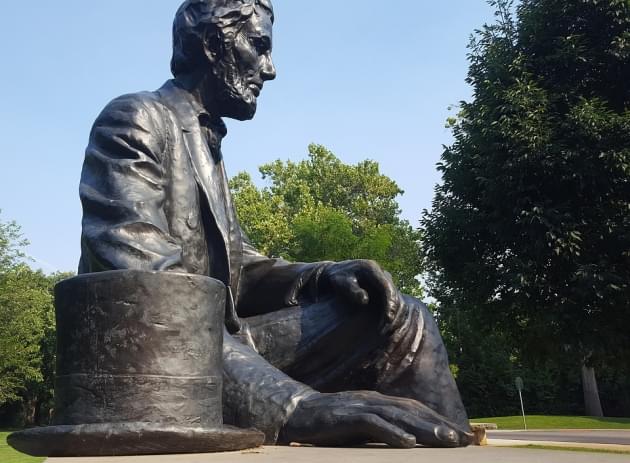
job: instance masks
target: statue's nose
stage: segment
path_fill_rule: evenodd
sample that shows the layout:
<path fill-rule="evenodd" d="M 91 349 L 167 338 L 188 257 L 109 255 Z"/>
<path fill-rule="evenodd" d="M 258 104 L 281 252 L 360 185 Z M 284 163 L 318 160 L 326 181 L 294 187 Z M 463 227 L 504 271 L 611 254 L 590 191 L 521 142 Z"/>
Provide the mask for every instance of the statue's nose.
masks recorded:
<path fill-rule="evenodd" d="M 275 79 L 277 74 L 273 61 L 269 54 L 265 56 L 265 57 L 261 71 L 261 78 L 266 81 Z"/>

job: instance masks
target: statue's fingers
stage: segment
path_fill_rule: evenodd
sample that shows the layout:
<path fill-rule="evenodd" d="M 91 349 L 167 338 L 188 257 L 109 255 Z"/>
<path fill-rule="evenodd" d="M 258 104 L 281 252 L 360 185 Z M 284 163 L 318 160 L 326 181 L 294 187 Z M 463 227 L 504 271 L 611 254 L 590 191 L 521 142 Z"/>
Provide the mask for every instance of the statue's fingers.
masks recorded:
<path fill-rule="evenodd" d="M 378 412 L 384 419 L 409 433 L 414 435 L 418 443 L 424 445 L 438 447 L 455 447 L 459 446 L 461 438 L 460 434 L 458 430 L 433 416 L 422 417 L 403 409 L 396 407 L 381 407 Z"/>
<path fill-rule="evenodd" d="M 380 399 L 379 406 L 386 406 L 395 413 L 405 413 L 416 418 L 427 422 L 431 422 L 437 424 L 443 424 L 454 429 L 459 429 L 458 425 L 450 421 L 445 417 L 418 400 L 408 398 L 381 394 Z"/>
<path fill-rule="evenodd" d="M 370 287 L 378 292 L 383 304 L 385 304 L 388 308 L 388 317 L 391 321 L 396 315 L 396 310 L 400 304 L 399 292 L 393 282 L 393 280 L 386 272 L 381 269 L 379 265 L 372 261 L 366 261 L 367 263 L 362 273 L 362 277 Z"/>
<path fill-rule="evenodd" d="M 384 443 L 392 447 L 399 448 L 413 448 L 416 444 L 416 437 L 397 426 L 387 421 L 376 414 L 368 413 L 353 416 L 354 427 L 358 433 L 367 436 L 371 442 L 378 443 Z"/>
<path fill-rule="evenodd" d="M 358 305 L 367 305 L 370 300 L 368 292 L 361 288 L 357 285 L 355 286 L 350 286 L 348 294 L 349 298 L 351 298 L 352 302 Z"/>
<path fill-rule="evenodd" d="M 349 302 L 356 305 L 367 305 L 370 300 L 368 292 L 359 285 L 357 278 L 353 276 L 349 277 L 345 274 L 338 274 L 333 277 L 334 285 Z"/>

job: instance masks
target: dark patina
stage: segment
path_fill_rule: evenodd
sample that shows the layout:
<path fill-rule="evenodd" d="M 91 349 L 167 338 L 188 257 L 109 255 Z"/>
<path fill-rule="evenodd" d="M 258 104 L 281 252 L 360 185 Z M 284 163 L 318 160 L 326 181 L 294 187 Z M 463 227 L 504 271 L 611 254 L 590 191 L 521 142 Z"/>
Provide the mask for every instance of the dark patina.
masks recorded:
<path fill-rule="evenodd" d="M 126 95 L 113 100 L 94 122 L 79 188 L 83 207 L 82 254 L 78 279 L 60 285 L 57 301 L 60 362 L 55 432 L 63 434 L 72 425 L 92 443 L 75 454 L 156 453 L 211 451 L 259 445 L 257 433 L 223 426 L 259 429 L 268 444 L 298 442 L 333 446 L 380 441 L 396 447 L 469 445 L 471 436 L 466 413 L 449 368 L 447 355 L 435 321 L 423 303 L 398 291 L 387 273 L 372 261 L 293 263 L 259 254 L 242 233 L 230 196 L 221 147 L 226 130 L 221 118 L 252 119 L 263 84 L 277 76 L 271 57 L 274 15 L 270 0 L 187 0 L 178 11 L 174 25 L 173 78 L 157 91 Z M 103 451 L 98 437 L 108 433 L 116 437 L 116 451 Z M 27 441 L 23 434 L 13 438 L 14 446 Z M 144 427 L 149 444 L 138 437 Z M 101 294 L 101 299 L 91 300 L 89 294 Z M 91 345 L 96 338 L 105 345 Z"/>

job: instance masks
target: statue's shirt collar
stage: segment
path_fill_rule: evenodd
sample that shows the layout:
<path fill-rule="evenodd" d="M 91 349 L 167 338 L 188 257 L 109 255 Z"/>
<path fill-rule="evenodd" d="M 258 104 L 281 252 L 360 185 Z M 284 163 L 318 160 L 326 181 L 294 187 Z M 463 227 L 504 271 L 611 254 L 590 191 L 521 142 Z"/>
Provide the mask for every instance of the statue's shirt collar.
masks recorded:
<path fill-rule="evenodd" d="M 182 129 L 187 132 L 192 132 L 201 129 L 211 130 L 220 142 L 227 135 L 227 127 L 221 118 L 212 114 L 205 108 L 185 89 L 179 86 L 174 80 L 170 80 L 158 91 L 167 105 L 173 109 L 178 115 L 182 125 Z"/>
<path fill-rule="evenodd" d="M 185 89 L 181 87 L 174 81 L 170 79 L 158 92 L 164 104 L 171 108 L 177 116 L 183 131 L 190 134 L 199 134 L 204 138 L 212 156 L 216 162 L 221 161 L 222 157 L 221 147 L 222 139 L 227 135 L 227 129 L 225 124 L 221 118 L 213 115 L 205 108 Z"/>

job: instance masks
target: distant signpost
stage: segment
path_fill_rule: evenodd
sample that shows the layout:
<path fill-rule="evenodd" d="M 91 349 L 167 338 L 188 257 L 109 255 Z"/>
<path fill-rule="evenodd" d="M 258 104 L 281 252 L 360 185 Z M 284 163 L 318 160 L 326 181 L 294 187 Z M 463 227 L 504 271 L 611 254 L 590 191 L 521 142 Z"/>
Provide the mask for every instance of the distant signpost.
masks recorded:
<path fill-rule="evenodd" d="M 527 430 L 527 426 L 525 413 L 523 399 L 522 395 L 522 391 L 524 387 L 524 383 L 522 378 L 520 377 L 516 377 L 515 382 L 516 387 L 518 390 L 520 401 L 523 419 L 524 427 L 525 430 Z"/>

